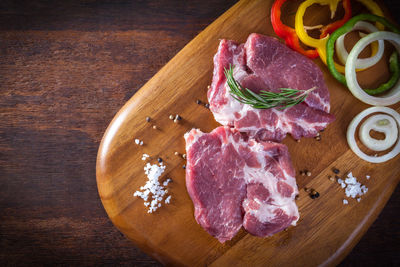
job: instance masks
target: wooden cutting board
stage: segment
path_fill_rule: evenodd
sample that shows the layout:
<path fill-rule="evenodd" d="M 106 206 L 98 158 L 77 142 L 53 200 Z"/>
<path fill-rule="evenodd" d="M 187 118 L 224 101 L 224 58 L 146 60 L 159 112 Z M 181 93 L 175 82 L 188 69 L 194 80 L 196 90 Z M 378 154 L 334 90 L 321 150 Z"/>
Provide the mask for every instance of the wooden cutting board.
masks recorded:
<path fill-rule="evenodd" d="M 183 154 L 185 150 L 184 133 L 194 127 L 208 133 L 219 125 L 206 107 L 196 104 L 197 98 L 206 103 L 207 86 L 211 83 L 213 67 L 212 59 L 222 38 L 244 42 L 249 34 L 254 32 L 275 36 L 270 21 L 270 10 L 273 0 L 243 1 L 239 2 L 208 27 L 187 45 L 128 101 L 115 117 L 105 133 L 99 149 L 97 161 L 97 181 L 100 197 L 109 216 L 118 229 L 143 250 L 164 264 L 194 266 L 224 266 L 228 265 L 243 266 L 273 266 L 336 265 L 347 255 L 376 218 L 398 183 L 400 175 L 400 156 L 382 164 L 370 164 L 359 159 L 348 147 L 345 136 L 347 127 L 353 117 L 368 106 L 354 98 L 343 85 L 337 83 L 319 59 L 315 60 L 323 72 L 331 95 L 331 111 L 337 118 L 323 133 L 321 141 L 310 138 L 297 143 L 289 136 L 283 141 L 289 148 L 296 172 L 306 169 L 312 172 L 311 176 L 296 175 L 300 193 L 297 203 L 301 216 L 297 225 L 268 238 L 255 237 L 242 230 L 230 241 L 222 244 L 203 230 L 196 222 L 193 215 L 193 205 L 186 191 L 185 180 L 184 159 L 173 154 L 177 151 Z M 133 197 L 133 193 L 146 183 L 147 179 L 143 169 L 145 162 L 140 159 L 145 152 L 151 156 L 150 162 L 156 163 L 158 156 L 162 158 L 167 167 L 163 177 L 170 177 L 174 182 L 168 186 L 172 197 L 171 204 L 165 205 L 153 214 L 148 214 L 141 199 Z M 352 199 L 347 206 L 341 203 L 345 196 L 339 184 L 328 179 L 334 167 L 339 169 L 342 177 L 349 171 L 370 189 L 359 203 Z M 364 85 L 374 85 L 388 78 L 386 62 L 382 60 L 378 65 L 360 74 L 359 79 Z M 306 25 L 313 25 L 326 22 L 328 9 L 314 6 L 307 12 Z M 292 26 L 297 3 L 290 3 L 284 8 L 283 20 Z M 321 196 L 313 201 L 304 190 L 305 187 L 315 188 Z M 178 125 L 168 118 L 170 114 L 179 114 L 183 119 Z M 134 138 L 143 140 L 144 146 L 135 145 Z M 152 117 L 150 123 L 145 120 L 146 116 Z M 399 111 L 400 105 L 391 106 Z M 368 181 L 366 175 L 372 176 Z"/>

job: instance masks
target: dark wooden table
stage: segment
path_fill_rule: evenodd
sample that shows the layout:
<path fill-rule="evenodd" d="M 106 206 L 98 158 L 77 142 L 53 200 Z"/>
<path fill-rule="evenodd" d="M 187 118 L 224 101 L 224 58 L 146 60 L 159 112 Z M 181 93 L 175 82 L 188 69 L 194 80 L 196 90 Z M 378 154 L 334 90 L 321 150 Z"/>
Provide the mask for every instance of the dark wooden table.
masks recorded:
<path fill-rule="evenodd" d="M 47 265 L 51 264 L 74 265 L 123 265 L 148 266 L 160 264 L 139 250 L 114 227 L 108 218 L 98 197 L 95 175 L 96 154 L 102 135 L 114 115 L 133 94 L 188 42 L 236 1 L 131 1 L 4 1 L 0 2 L 0 222 L 0 261 L 2 265 Z M 398 186 L 380 216 L 359 243 L 341 265 L 345 266 L 388 265 L 400 265 L 399 222 L 400 191 Z M 399 6 L 393 1 L 386 1 L 392 8 L 393 14 L 398 14 Z"/>

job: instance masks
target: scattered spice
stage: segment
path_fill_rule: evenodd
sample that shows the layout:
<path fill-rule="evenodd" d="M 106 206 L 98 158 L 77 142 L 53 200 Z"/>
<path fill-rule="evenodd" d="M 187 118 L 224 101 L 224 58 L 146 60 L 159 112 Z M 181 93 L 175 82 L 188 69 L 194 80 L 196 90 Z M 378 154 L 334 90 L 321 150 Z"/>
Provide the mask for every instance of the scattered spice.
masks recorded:
<path fill-rule="evenodd" d="M 321 136 L 316 136 L 315 139 L 316 141 L 320 141 L 321 140 Z"/>
<path fill-rule="evenodd" d="M 174 123 L 178 123 L 181 119 L 182 121 L 182 117 L 179 115 L 177 113 L 174 119 Z"/>
<path fill-rule="evenodd" d="M 156 125 L 152 125 L 154 126 L 151 128 L 156 129 L 157 129 L 157 126 Z"/>
<path fill-rule="evenodd" d="M 146 119 L 147 122 L 150 122 L 151 120 L 151 118 L 147 116 Z"/>
<path fill-rule="evenodd" d="M 174 119 L 174 117 L 171 113 L 171 115 L 169 115 L 169 119 L 172 120 Z"/>
<path fill-rule="evenodd" d="M 315 199 L 319 197 L 320 195 L 317 191 L 313 190 L 310 194 L 310 197 L 313 199 Z"/>
<path fill-rule="evenodd" d="M 311 188 L 308 188 L 306 187 L 304 188 L 305 192 L 309 193 L 309 196 L 313 199 L 318 198 L 320 196 L 319 191 L 318 193 L 315 189 Z"/>
<path fill-rule="evenodd" d="M 329 174 L 328 179 L 331 181 L 335 181 L 335 178 L 330 175 Z"/>
<path fill-rule="evenodd" d="M 178 152 L 174 152 L 174 153 L 177 157 L 179 154 Z"/>
<path fill-rule="evenodd" d="M 300 141 L 300 139 L 297 139 L 296 142 L 299 143 Z"/>
<path fill-rule="evenodd" d="M 184 159 L 186 159 L 186 154 L 183 154 L 182 157 Z"/>
<path fill-rule="evenodd" d="M 311 176 L 311 172 L 310 171 L 306 171 L 306 175 L 309 176 Z"/>
<path fill-rule="evenodd" d="M 305 174 L 306 173 L 302 170 L 300 170 L 300 175 L 304 176 Z"/>

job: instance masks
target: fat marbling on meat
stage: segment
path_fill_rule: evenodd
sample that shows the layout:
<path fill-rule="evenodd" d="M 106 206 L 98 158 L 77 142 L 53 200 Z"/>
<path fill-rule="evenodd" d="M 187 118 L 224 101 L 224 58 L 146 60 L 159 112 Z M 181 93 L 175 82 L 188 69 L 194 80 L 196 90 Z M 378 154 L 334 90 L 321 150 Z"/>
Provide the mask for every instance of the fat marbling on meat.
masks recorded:
<path fill-rule="evenodd" d="M 236 128 L 239 132 L 245 132 L 251 137 L 261 140 L 271 140 L 279 142 L 283 140 L 287 133 L 291 134 L 293 138 L 298 139 L 302 137 L 313 137 L 335 119 L 330 113 L 329 92 L 325 84 L 322 72 L 311 60 L 287 47 L 275 38 L 253 33 L 248 38 L 245 44 L 241 44 L 228 40 L 221 40 L 218 51 L 214 57 L 214 67 L 212 83 L 207 94 L 210 107 L 216 121 L 224 125 Z M 234 67 L 233 76 L 242 86 L 257 93 L 263 90 L 277 92 L 279 88 L 289 88 L 303 91 L 315 87 L 317 88 L 310 93 L 304 102 L 284 110 L 276 108 L 268 109 L 255 109 L 248 105 L 240 103 L 231 96 L 224 73 L 224 68 L 228 69 L 230 65 Z"/>
<path fill-rule="evenodd" d="M 208 233 L 215 237 L 222 243 L 233 238 L 242 226 L 251 234 L 264 237 L 278 232 L 297 222 L 299 215 L 295 200 L 298 191 L 295 179 L 295 172 L 291 162 L 287 147 L 283 144 L 267 141 L 257 141 L 252 139 L 232 128 L 222 126 L 215 129 L 210 133 L 204 133 L 196 128 L 185 134 L 187 156 L 186 175 L 186 184 L 188 192 L 194 204 L 195 219 Z"/>

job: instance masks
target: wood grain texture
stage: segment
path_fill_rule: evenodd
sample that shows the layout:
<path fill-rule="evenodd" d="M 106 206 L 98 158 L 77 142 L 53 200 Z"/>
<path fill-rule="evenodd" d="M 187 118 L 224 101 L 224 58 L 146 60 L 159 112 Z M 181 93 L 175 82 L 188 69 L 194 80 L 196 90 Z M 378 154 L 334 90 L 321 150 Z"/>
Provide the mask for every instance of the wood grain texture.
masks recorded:
<path fill-rule="evenodd" d="M 131 96 L 187 43 L 209 24 L 237 1 L 231 1 L 104 1 L 6 1 L 0 1 L 0 115 L 2 122 L 0 126 L 0 258 L 2 265 L 18 266 L 47 265 L 114 265 L 155 266 L 160 264 L 139 250 L 114 227 L 104 211 L 98 196 L 95 179 L 95 162 L 98 146 L 105 129 L 115 114 Z M 399 265 L 399 216 L 400 193 L 398 187 L 379 217 L 349 256 L 342 262 L 342 266 Z M 399 6 L 397 0 L 391 3 L 392 14 L 398 14 Z"/>
<path fill-rule="evenodd" d="M 182 158 L 174 156 L 174 150 L 184 154 L 183 134 L 192 128 L 199 128 L 207 133 L 218 126 L 209 110 L 195 103 L 197 98 L 204 101 L 213 70 L 212 61 L 220 38 L 233 39 L 243 43 L 251 32 L 274 35 L 268 19 L 272 1 L 240 1 L 198 35 L 139 90 L 124 106 L 113 119 L 104 136 L 98 152 L 97 169 L 97 180 L 100 197 L 107 212 L 114 224 L 140 247 L 164 264 L 192 266 L 263 266 L 267 264 L 273 266 L 336 265 L 348 254 L 375 219 L 400 180 L 399 158 L 380 165 L 368 164 L 357 157 L 349 150 L 345 136 L 347 126 L 353 117 L 368 106 L 354 99 L 347 89 L 334 80 L 320 61 L 316 61 L 324 73 L 331 96 L 332 111 L 337 120 L 326 129 L 320 142 L 306 138 L 299 143 L 287 137 L 284 141 L 288 146 L 296 170 L 307 169 L 314 173 L 312 177 L 298 177 L 297 182 L 300 189 L 307 187 L 316 188 L 322 196 L 316 201 L 311 200 L 302 189 L 298 203 L 301 216 L 297 226 L 268 238 L 259 238 L 249 235 L 243 229 L 230 241 L 222 244 L 205 232 L 195 221 L 193 215 L 193 205 L 186 191 Z M 143 153 L 151 154 L 153 163 L 160 156 L 167 165 L 167 175 L 175 181 L 169 190 L 173 198 L 173 203 L 151 215 L 147 214 L 142 200 L 132 197 L 133 188 L 138 189 L 146 180 L 143 171 L 144 163 L 140 160 Z M 342 175 L 351 171 L 370 189 L 360 204 L 352 200 L 348 206 L 343 206 L 343 189 L 328 179 L 334 167 L 342 168 Z M 377 66 L 360 74 L 360 80 L 370 86 L 378 80 L 382 81 L 388 78 L 387 66 L 382 60 Z M 305 25 L 313 25 L 326 18 L 327 14 L 323 12 L 318 13 L 310 9 L 311 15 Z M 177 125 L 167 118 L 172 114 L 179 114 L 185 119 Z M 380 178 L 372 183 L 365 179 L 366 174 Z M 144 141 L 145 146 L 138 146 L 133 141 L 134 137 Z M 245 20 L 246 14 L 252 14 L 252 20 Z M 145 122 L 146 116 L 151 116 L 151 122 Z M 286 14 L 292 14 L 293 5 Z M 294 17 L 289 15 L 287 21 Z M 394 105 L 399 110 L 400 105 Z"/>

